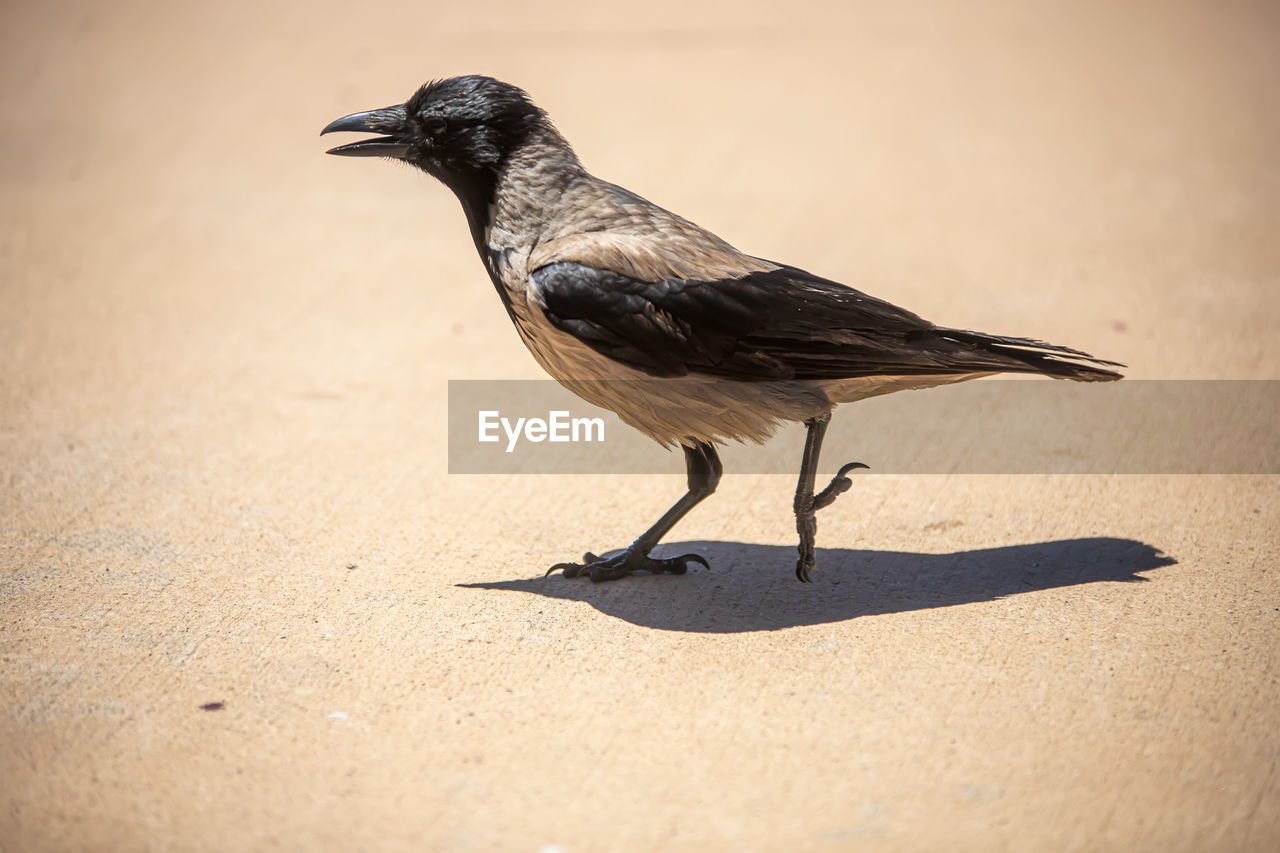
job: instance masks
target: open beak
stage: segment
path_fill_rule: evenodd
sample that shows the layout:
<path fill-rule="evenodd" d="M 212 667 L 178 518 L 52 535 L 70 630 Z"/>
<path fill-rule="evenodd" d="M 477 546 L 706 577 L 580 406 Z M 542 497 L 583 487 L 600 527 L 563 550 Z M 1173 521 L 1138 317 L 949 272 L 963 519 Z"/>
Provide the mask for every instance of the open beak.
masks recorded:
<path fill-rule="evenodd" d="M 330 149 L 326 153 L 345 156 L 374 156 L 404 159 L 410 150 L 409 143 L 404 139 L 406 114 L 404 105 L 389 107 L 356 113 L 342 117 L 330 123 L 321 131 L 321 135 L 336 132 L 354 132 L 382 134 L 378 137 L 358 141 Z"/>

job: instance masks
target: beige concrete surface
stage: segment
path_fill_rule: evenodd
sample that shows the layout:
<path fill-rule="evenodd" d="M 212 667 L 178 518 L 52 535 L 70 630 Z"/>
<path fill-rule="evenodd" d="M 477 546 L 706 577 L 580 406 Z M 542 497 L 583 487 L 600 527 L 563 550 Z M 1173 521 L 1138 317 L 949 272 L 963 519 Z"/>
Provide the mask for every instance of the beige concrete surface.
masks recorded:
<path fill-rule="evenodd" d="M 1278 493 L 1276 476 L 866 476 L 821 519 L 818 584 L 794 581 L 790 477 L 734 475 L 670 537 L 710 556 L 713 570 L 599 586 L 538 577 L 551 562 L 625 544 L 683 488 L 679 477 L 448 477 L 444 440 L 446 379 L 537 377 L 471 248 L 458 203 L 434 182 L 392 164 L 324 157 L 318 128 L 343 113 L 400 101 L 426 78 L 481 71 L 523 85 L 548 109 L 591 169 L 710 227 L 744 249 L 838 278 L 948 324 L 1055 340 L 1127 362 L 1136 378 L 1277 378 L 1280 350 L 1280 14 L 1267 2 L 695 3 L 102 3 L 12 1 L 0 7 L 0 846 L 2 850 L 1280 850 Z"/>

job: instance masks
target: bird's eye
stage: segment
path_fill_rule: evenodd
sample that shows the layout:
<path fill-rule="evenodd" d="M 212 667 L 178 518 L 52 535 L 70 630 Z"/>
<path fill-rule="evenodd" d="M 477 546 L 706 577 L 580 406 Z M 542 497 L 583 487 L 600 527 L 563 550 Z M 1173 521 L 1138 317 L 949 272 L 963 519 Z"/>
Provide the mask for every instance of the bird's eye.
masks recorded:
<path fill-rule="evenodd" d="M 445 118 L 437 116 L 434 116 L 423 119 L 423 126 L 426 131 L 432 134 L 439 134 L 445 131 L 448 127 L 448 122 Z"/>

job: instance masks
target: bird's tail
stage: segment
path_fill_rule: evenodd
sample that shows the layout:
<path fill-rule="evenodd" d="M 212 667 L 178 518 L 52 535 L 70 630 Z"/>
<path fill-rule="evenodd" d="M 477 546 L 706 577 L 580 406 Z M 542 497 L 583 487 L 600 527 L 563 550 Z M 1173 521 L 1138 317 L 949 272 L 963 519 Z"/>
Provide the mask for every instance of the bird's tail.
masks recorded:
<path fill-rule="evenodd" d="M 1076 381 L 1114 381 L 1123 377 L 1121 373 L 1106 368 L 1126 366 L 1120 363 L 1097 358 L 1083 351 L 1030 339 L 992 335 L 969 331 L 950 329 L 935 329 L 935 334 L 945 339 L 977 350 L 1001 365 L 1001 372 L 1038 373 L 1057 378 L 1064 378 Z"/>

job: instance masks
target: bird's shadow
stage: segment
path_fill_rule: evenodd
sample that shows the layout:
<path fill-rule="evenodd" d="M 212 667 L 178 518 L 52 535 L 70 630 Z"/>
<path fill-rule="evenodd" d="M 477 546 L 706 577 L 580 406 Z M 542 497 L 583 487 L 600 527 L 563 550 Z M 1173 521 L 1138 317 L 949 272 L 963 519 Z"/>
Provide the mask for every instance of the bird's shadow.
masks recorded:
<path fill-rule="evenodd" d="M 558 575 L 459 585 L 465 588 L 514 591 L 588 603 L 603 613 L 646 627 L 687 632 L 728 633 L 770 630 L 843 621 L 860 617 L 997 600 L 1014 594 L 1100 582 L 1142 582 L 1140 573 L 1177 563 L 1154 547 L 1136 540 L 1113 538 L 1081 538 L 941 554 L 819 548 L 817 584 L 799 584 L 794 575 L 795 547 L 720 541 L 671 542 L 660 549 L 661 556 L 695 552 L 707 557 L 713 568 L 709 572 L 695 565 L 686 576 L 636 574 L 620 581 L 597 584 L 585 579 L 567 579 Z"/>

